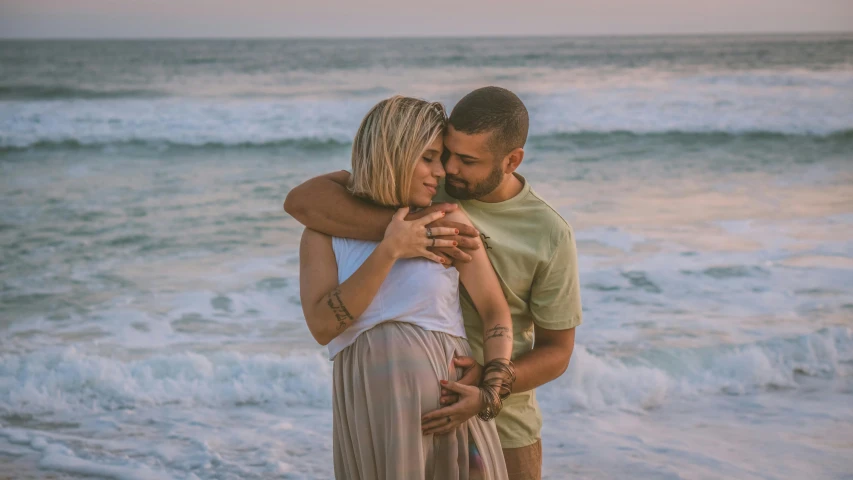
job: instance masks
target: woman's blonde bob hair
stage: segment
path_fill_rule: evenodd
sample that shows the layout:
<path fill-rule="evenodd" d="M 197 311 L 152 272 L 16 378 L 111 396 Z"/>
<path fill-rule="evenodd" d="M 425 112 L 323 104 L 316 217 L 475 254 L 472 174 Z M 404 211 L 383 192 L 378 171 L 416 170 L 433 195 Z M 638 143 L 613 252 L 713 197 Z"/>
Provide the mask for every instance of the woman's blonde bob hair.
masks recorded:
<path fill-rule="evenodd" d="M 392 207 L 407 206 L 415 167 L 425 149 L 439 136 L 443 134 L 447 121 L 445 109 L 440 103 L 397 95 L 380 102 L 370 110 L 362 121 L 354 140 L 352 150 L 352 173 L 349 189 L 354 195 L 365 198 L 377 204 Z"/>

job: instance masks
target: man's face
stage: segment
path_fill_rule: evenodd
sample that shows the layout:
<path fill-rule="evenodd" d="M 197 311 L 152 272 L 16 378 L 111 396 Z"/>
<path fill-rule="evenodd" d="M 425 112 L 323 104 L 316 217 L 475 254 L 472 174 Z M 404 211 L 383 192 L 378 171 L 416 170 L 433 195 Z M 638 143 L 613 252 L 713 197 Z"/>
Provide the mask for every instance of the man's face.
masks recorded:
<path fill-rule="evenodd" d="M 446 173 L 445 184 L 445 189 L 452 197 L 462 200 L 477 199 L 489 194 L 497 188 L 503 180 L 502 159 L 497 159 L 488 144 L 491 132 L 475 134 L 466 134 L 455 130 L 453 126 L 449 126 L 444 136 L 445 156 L 444 165 Z"/>

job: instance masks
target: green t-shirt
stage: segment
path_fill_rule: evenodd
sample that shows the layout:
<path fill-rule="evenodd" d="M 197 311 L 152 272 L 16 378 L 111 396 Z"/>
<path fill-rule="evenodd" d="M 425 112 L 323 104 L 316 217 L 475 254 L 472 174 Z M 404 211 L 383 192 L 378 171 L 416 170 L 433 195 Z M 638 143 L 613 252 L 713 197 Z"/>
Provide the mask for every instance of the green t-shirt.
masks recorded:
<path fill-rule="evenodd" d="M 571 227 L 556 211 L 535 193 L 524 178 L 516 174 L 524 184 L 522 191 L 511 199 L 497 203 L 487 203 L 475 200 L 456 200 L 441 189 L 433 202 L 449 202 L 459 204 L 483 236 L 489 258 L 495 270 L 510 308 L 513 325 L 513 359 L 533 349 L 534 337 L 534 324 L 549 330 L 565 330 L 581 325 L 582 318 L 576 247 Z M 540 439 L 542 420 L 534 390 L 510 395 L 504 402 L 504 408 L 496 420 L 502 448 L 516 448 L 531 445 Z M 467 291 L 462 287 L 460 296 L 466 333 L 477 362 L 483 363 L 483 328 L 482 321 Z"/>

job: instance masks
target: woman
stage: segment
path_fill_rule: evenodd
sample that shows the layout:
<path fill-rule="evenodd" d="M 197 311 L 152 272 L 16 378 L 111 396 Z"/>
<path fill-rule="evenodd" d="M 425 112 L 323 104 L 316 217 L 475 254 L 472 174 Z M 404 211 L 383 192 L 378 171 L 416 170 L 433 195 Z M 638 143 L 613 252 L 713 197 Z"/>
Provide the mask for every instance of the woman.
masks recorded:
<path fill-rule="evenodd" d="M 328 345 L 330 358 L 334 360 L 334 453 L 336 478 L 353 479 L 506 479 L 506 470 L 494 422 L 487 422 L 497 414 L 514 378 L 510 357 L 512 348 L 511 317 L 503 293 L 483 247 L 473 252 L 473 261 L 455 269 L 442 266 L 443 259 L 427 250 L 429 246 L 453 246 L 453 242 L 432 237 L 456 233 L 450 228 L 429 228 L 425 226 L 443 215 L 441 211 L 414 221 L 404 220 L 410 208 L 428 207 L 444 174 L 441 158 L 446 117 L 442 105 L 397 95 L 376 105 L 365 117 L 353 142 L 351 192 L 371 202 L 398 208 L 380 243 L 333 237 L 306 229 L 300 247 L 300 288 L 303 310 L 311 333 L 320 344 Z M 448 368 L 454 355 L 471 355 L 464 332 L 457 286 L 461 279 L 483 319 L 487 333 L 484 374 L 479 390 L 471 386 L 461 397 L 481 413 L 469 419 L 447 419 L 449 433 L 438 435 L 422 433 L 421 415 L 439 408 L 440 388 L 458 376 Z M 454 221 L 469 222 L 464 214 L 453 212 Z M 460 428 L 451 426 L 463 420 Z"/>

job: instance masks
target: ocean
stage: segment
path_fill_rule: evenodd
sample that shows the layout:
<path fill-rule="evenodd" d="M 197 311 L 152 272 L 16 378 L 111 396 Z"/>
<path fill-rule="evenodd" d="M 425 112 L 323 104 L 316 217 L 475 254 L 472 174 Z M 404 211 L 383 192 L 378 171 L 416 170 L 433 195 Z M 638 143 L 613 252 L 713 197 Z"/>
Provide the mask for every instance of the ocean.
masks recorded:
<path fill-rule="evenodd" d="M 331 479 L 331 364 L 305 327 L 298 296 L 298 242 L 302 228 L 281 209 L 288 190 L 312 176 L 349 167 L 349 145 L 361 118 L 375 102 L 396 92 L 444 102 L 448 108 L 473 88 L 495 84 L 514 90 L 528 106 L 532 127 L 520 173 L 573 225 L 579 253 L 584 316 L 571 364 L 564 376 L 537 390 L 544 417 L 544 478 L 743 479 L 851 479 L 853 464 L 853 33 L 839 35 L 421 39 L 323 39 L 155 41 L 0 41 L 0 472 L 1 478 L 205 479 Z"/>

